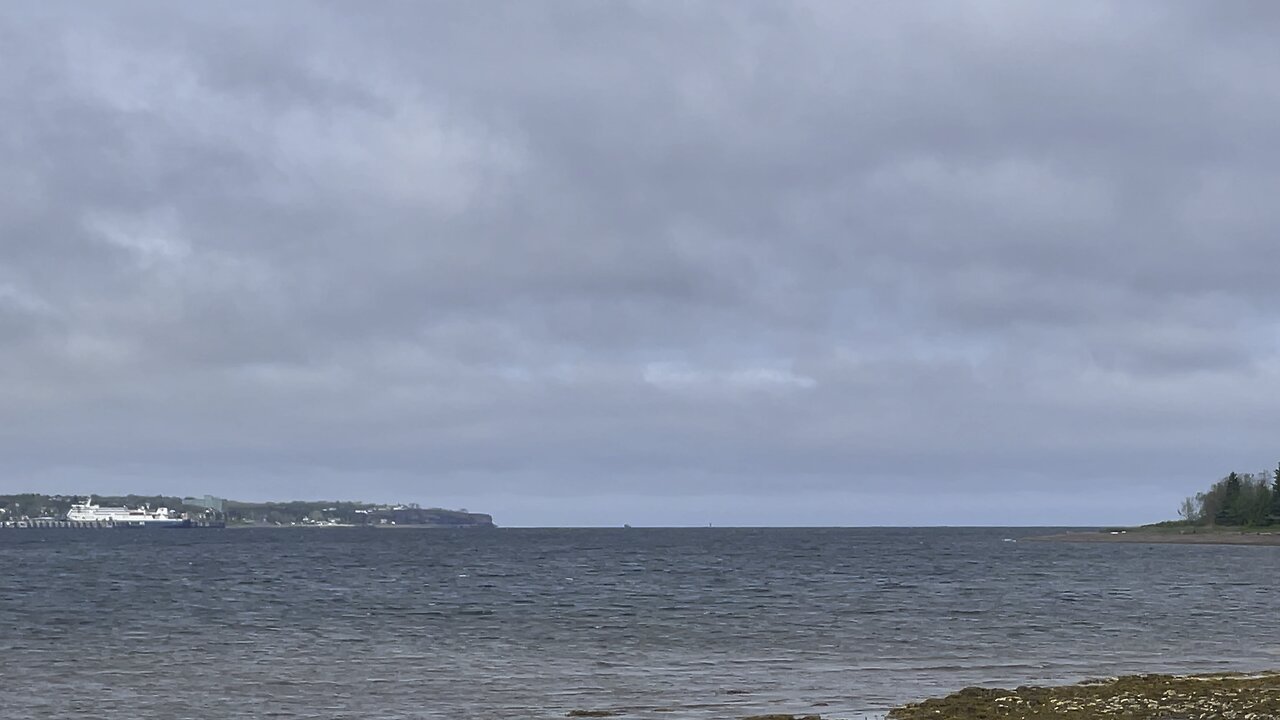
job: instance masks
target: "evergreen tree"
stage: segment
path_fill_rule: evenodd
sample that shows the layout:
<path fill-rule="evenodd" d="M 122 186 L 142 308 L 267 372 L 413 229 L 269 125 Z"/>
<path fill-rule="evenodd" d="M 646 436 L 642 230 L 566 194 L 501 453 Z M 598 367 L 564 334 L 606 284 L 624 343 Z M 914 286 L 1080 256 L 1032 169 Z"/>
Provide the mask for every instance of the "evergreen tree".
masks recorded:
<path fill-rule="evenodd" d="M 1271 490 L 1271 503 L 1270 514 L 1268 520 L 1270 524 L 1280 523 L 1280 463 L 1274 471 L 1274 481 Z"/>
<path fill-rule="evenodd" d="M 1221 506 L 1215 517 L 1215 524 L 1231 526 L 1240 525 L 1243 519 L 1239 510 L 1239 504 L 1242 483 L 1239 474 L 1233 471 L 1228 476 L 1224 484 L 1224 491 Z"/>

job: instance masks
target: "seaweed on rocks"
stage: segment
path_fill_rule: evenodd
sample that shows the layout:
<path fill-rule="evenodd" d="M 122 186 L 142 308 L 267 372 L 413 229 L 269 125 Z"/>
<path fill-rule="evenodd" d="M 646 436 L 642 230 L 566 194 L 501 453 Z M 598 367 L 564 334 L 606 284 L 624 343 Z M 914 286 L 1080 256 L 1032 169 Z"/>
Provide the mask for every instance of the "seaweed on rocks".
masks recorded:
<path fill-rule="evenodd" d="M 1280 673 L 1269 672 L 1260 674 L 1170 675 L 1142 675 L 1090 681 L 1074 685 L 1050 687 L 1020 687 L 1013 690 L 971 687 L 944 697 L 910 704 L 891 710 L 888 715 L 889 720 L 1090 720 L 1097 718 L 1115 718 L 1119 720 L 1280 720 Z"/>

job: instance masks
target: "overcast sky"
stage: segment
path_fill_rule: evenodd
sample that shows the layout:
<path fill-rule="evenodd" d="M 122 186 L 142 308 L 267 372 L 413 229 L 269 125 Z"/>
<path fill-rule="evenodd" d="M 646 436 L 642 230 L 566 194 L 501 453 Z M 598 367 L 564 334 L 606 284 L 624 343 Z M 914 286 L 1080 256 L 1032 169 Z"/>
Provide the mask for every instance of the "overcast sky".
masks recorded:
<path fill-rule="evenodd" d="M 491 512 L 500 525 L 1107 524 L 1172 518 L 1179 500 L 1231 470 L 1260 470 L 1280 460 L 1280 4 L 1269 2 L 485 2 L 6 3 L 0 28 L 0 491 L 210 493 L 245 499 L 331 498 L 402 501 Z"/>

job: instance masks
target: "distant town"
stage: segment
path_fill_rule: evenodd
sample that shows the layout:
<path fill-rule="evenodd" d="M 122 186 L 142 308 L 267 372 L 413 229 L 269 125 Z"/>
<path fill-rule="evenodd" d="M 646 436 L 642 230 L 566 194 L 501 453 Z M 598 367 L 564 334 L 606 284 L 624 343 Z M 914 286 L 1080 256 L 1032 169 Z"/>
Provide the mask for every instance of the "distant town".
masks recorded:
<path fill-rule="evenodd" d="M 120 496 L 98 495 L 49 495 L 29 493 L 25 494 L 0 495 L 0 523 L 9 523 L 65 520 L 74 505 L 90 502 L 103 506 L 120 506 L 157 511 L 163 509 L 173 516 L 224 523 L 229 527 L 354 526 L 467 528 L 494 527 L 492 517 L 488 514 L 438 508 L 423 508 L 416 504 L 374 504 L 351 501 L 318 501 L 246 502 L 210 496 L 192 497 L 130 495 Z"/>

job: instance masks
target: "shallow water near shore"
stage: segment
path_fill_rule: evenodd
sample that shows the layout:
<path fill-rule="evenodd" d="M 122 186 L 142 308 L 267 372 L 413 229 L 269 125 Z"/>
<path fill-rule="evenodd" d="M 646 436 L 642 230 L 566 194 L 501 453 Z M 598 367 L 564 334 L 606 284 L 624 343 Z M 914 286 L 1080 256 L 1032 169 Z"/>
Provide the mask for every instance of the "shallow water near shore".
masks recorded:
<path fill-rule="evenodd" d="M 0 557 L 9 578 L 0 588 L 0 678 L 4 717 L 174 718 L 179 717 L 557 718 L 574 709 L 613 711 L 632 718 L 727 718 L 767 712 L 816 713 L 835 718 L 874 717 L 895 705 L 977 684 L 1065 683 L 1104 675 L 1252 670 L 1280 667 L 1280 637 L 1269 630 L 1280 607 L 1273 588 L 1280 571 L 1279 547 L 1017 542 L 1046 529 L 646 529 L 377 532 L 353 527 L 302 531 L 0 531 Z"/>

